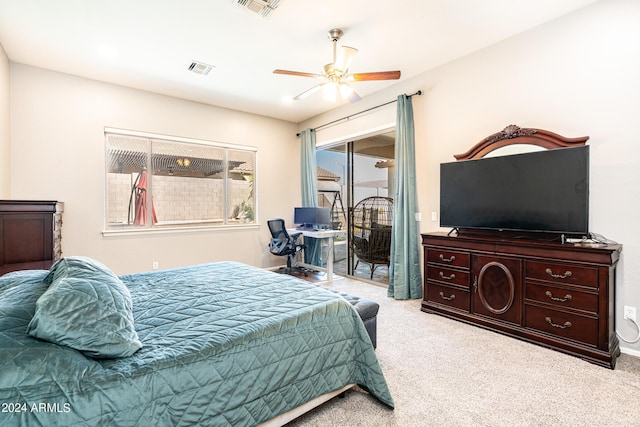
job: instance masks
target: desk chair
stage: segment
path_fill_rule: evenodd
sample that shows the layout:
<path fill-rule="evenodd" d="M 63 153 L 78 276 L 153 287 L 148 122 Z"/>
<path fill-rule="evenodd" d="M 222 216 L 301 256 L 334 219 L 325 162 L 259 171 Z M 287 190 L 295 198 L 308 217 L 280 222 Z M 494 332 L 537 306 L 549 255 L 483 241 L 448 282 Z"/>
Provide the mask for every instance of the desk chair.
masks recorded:
<path fill-rule="evenodd" d="M 307 247 L 303 244 L 298 244 L 297 240 L 303 233 L 296 233 L 289 235 L 286 229 L 284 219 L 272 219 L 266 220 L 272 237 L 269 244 L 270 252 L 276 256 L 287 256 L 287 266 L 281 268 L 276 272 L 281 273 L 290 274 L 295 271 L 301 272 L 306 276 L 308 276 L 308 269 L 301 267 L 294 267 L 293 259 L 299 251 Z"/>

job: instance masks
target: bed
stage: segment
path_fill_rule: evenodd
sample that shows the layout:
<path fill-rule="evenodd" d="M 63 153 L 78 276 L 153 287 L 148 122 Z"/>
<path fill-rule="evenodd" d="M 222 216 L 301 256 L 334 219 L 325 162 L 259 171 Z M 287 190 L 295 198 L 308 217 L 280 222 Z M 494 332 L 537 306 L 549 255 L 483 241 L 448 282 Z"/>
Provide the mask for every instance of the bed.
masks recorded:
<path fill-rule="evenodd" d="M 302 280 L 233 262 L 221 262 L 139 274 L 116 276 L 97 261 L 81 257 L 66 257 L 52 266 L 51 270 L 29 270 L 10 273 L 0 278 L 0 425 L 90 425 L 94 426 L 165 425 L 253 426 L 269 421 L 278 424 L 278 417 L 318 398 L 355 384 L 391 409 L 394 404 L 364 324 L 352 306 L 339 295 Z M 110 331 L 102 332 L 104 320 L 114 326 Z M 111 340 L 106 343 L 94 342 L 104 336 Z"/>

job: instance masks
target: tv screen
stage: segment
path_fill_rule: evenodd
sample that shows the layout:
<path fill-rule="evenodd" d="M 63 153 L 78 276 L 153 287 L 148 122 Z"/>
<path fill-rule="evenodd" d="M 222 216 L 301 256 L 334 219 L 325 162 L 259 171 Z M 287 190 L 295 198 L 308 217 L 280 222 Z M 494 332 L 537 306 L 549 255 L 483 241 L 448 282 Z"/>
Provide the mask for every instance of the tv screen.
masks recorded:
<path fill-rule="evenodd" d="M 564 233 L 572 235 L 588 236 L 589 174 L 589 146 L 546 150 L 529 153 L 446 163 L 441 164 L 440 177 L 440 226 L 445 227 Z"/>
<path fill-rule="evenodd" d="M 298 224 L 304 227 L 312 228 L 317 225 L 326 225 L 330 224 L 330 208 L 299 207 L 295 207 L 294 210 L 294 224 Z"/>

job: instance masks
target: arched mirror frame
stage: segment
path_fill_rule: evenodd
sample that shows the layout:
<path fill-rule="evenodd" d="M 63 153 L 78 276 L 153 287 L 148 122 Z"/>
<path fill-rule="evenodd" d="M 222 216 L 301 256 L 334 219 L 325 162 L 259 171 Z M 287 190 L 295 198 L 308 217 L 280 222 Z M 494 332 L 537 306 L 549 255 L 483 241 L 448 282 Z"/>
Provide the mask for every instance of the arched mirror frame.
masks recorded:
<path fill-rule="evenodd" d="M 572 138 L 568 138 L 547 130 L 532 128 L 522 128 L 513 124 L 507 126 L 501 131 L 488 136 L 478 143 L 465 153 L 454 155 L 457 161 L 481 158 L 493 151 L 503 147 L 516 144 L 533 145 L 549 149 L 572 147 L 585 145 L 589 138 L 588 136 Z"/>

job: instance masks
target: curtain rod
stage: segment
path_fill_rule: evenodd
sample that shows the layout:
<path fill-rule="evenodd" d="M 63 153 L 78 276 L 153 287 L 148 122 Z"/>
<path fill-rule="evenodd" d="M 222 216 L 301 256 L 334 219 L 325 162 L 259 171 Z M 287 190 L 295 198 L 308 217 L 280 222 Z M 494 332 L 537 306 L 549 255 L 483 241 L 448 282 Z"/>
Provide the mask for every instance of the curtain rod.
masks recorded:
<path fill-rule="evenodd" d="M 350 115 L 319 126 L 311 130 L 316 131 L 322 128 L 326 127 L 344 120 L 348 120 L 353 117 L 390 104 L 398 101 L 396 99 L 391 101 L 378 105 L 356 113 Z M 419 91 L 407 96 L 410 98 L 416 95 L 422 95 L 422 90 L 417 90 Z M 297 133 L 296 136 L 300 136 L 300 133 Z"/>

